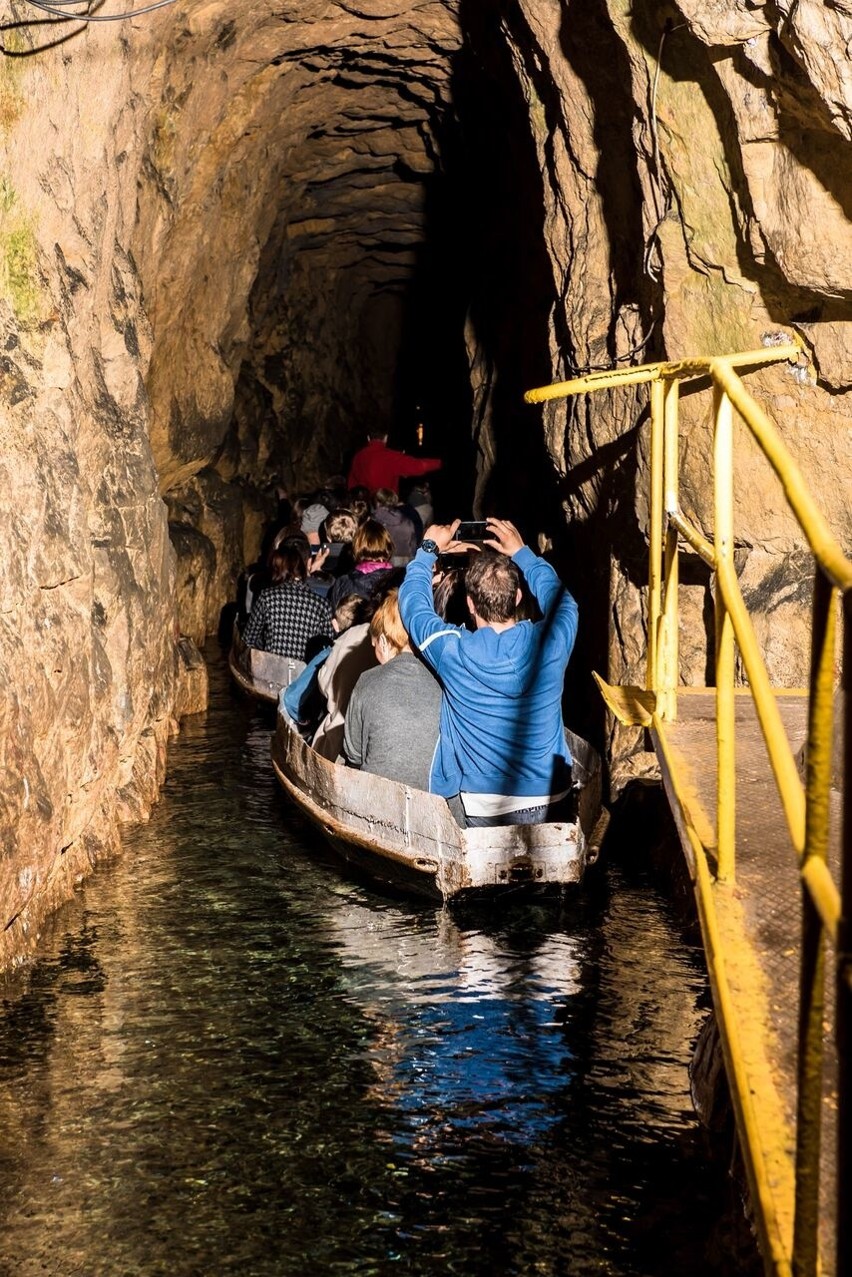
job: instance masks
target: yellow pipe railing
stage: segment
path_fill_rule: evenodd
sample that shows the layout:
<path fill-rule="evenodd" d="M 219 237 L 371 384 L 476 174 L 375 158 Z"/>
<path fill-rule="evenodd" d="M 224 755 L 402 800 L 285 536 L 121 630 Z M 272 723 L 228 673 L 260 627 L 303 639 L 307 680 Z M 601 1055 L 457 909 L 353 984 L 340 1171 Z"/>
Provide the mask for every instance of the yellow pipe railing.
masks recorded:
<path fill-rule="evenodd" d="M 800 347 L 793 341 L 759 350 L 606 370 L 527 392 L 529 404 L 629 385 L 650 384 L 650 503 L 646 687 L 655 697 L 654 719 L 659 723 L 676 720 L 678 679 L 678 553 L 681 539 L 715 571 L 717 784 L 716 883 L 732 882 L 736 872 L 735 656 L 739 649 L 800 870 L 803 906 L 795 1208 L 792 1254 L 779 1253 L 778 1232 L 769 1222 L 763 1232 L 769 1271 L 812 1277 L 819 1271 L 819 1164 L 824 1025 L 823 1001 L 824 945 L 828 938 L 837 946 L 838 1046 L 847 1066 L 852 1056 L 852 990 L 840 993 L 852 980 L 852 920 L 842 917 L 840 893 L 827 865 L 832 748 L 835 623 L 838 596 L 844 596 L 844 651 L 852 650 L 852 567 L 811 496 L 797 464 L 765 411 L 750 394 L 735 370 L 800 358 Z M 734 561 L 734 410 L 745 424 L 780 481 L 786 498 L 814 556 L 816 570 L 806 786 L 802 785 L 763 658 L 738 582 Z M 712 384 L 714 401 L 714 532 L 712 541 L 684 516 L 679 504 L 678 453 L 679 383 L 703 377 Z M 843 1194 L 852 1175 L 852 1150 L 841 1145 L 838 1174 L 838 1255 L 852 1259 L 852 1225 L 847 1224 Z M 706 851 L 691 833 L 698 869 L 699 902 L 715 949 L 717 932 Z M 755 1198 L 771 1211 L 761 1152 L 745 1149 Z M 844 798 L 844 892 L 852 898 L 852 808 Z M 840 1130 L 852 1143 L 852 1097 L 844 1084 L 840 1092 Z M 754 1138 L 750 1104 L 745 1093 L 738 1101 L 747 1143 Z M 717 953 L 714 985 L 724 1005 L 727 997 L 723 955 Z M 729 1046 L 733 1073 L 742 1081 L 742 1062 Z M 852 778 L 852 748 L 846 752 L 846 775 Z M 852 722 L 852 696 L 847 695 L 846 721 Z"/>

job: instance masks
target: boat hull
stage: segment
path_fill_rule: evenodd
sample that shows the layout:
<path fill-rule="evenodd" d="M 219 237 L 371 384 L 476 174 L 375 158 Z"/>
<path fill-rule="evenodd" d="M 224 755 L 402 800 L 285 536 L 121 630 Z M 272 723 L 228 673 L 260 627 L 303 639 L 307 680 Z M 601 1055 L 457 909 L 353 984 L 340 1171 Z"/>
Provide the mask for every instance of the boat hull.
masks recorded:
<path fill-rule="evenodd" d="M 282 689 L 288 686 L 305 669 L 305 662 L 248 647 L 243 642 L 239 634 L 235 629 L 228 661 L 231 676 L 240 688 L 250 696 L 263 703 L 276 706 Z"/>
<path fill-rule="evenodd" d="M 311 750 L 285 712 L 279 709 L 272 749 L 273 765 L 281 785 L 306 817 L 312 821 L 342 857 L 381 881 L 431 898 L 448 899 L 524 885 L 555 888 L 579 882 L 588 857 L 589 837 L 600 812 L 600 776 L 597 768 L 579 795 L 579 819 L 571 821 L 480 829 L 460 829 L 443 798 L 367 773 L 329 762 Z"/>

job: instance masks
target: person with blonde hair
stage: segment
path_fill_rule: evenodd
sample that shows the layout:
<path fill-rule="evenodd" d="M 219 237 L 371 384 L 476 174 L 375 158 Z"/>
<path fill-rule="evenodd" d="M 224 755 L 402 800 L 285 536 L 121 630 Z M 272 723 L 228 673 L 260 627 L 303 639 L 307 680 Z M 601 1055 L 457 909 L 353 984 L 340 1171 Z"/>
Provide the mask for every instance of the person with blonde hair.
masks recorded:
<path fill-rule="evenodd" d="M 421 660 L 413 652 L 399 612 L 397 589 L 392 589 L 378 607 L 370 623 L 370 636 L 378 666 L 361 675 L 351 696 L 345 717 L 343 751 L 348 763 L 352 766 L 422 790 L 428 790 L 431 763 L 436 750 L 441 704 L 441 687 Z"/>
<path fill-rule="evenodd" d="M 358 527 L 358 520 L 352 510 L 347 507 L 339 507 L 328 515 L 320 530 L 321 549 L 326 551 L 323 563 L 324 570 L 336 578 L 348 574 L 354 565 L 352 550 L 352 543 Z"/>

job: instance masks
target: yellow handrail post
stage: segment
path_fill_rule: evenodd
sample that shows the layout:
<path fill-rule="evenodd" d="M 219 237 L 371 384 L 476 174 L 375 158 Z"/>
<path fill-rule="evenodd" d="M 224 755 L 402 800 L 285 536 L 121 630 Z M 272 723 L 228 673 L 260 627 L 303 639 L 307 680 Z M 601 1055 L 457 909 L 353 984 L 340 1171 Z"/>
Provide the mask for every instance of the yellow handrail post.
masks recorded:
<path fill-rule="evenodd" d="M 646 684 L 648 690 L 657 691 L 659 684 L 659 670 L 658 657 L 660 630 L 662 592 L 663 498 L 664 421 L 665 403 L 665 386 L 660 380 L 651 382 L 650 404 L 651 408 L 650 436 L 649 590 L 648 641 Z"/>
<path fill-rule="evenodd" d="M 719 881 L 733 880 L 735 872 L 735 813 L 736 791 L 735 766 L 735 707 L 734 688 L 735 654 L 733 625 L 724 600 L 717 575 L 715 594 L 716 646 L 715 660 L 716 672 L 717 798 L 717 877 Z M 718 563 L 733 567 L 733 423 L 731 403 L 726 393 L 714 380 L 714 461 L 715 551 Z"/>
<path fill-rule="evenodd" d="M 663 720 L 674 722 L 677 716 L 677 690 L 679 670 L 678 531 L 671 518 L 678 513 L 679 501 L 678 419 L 679 383 L 675 380 L 664 382 L 664 461 L 663 472 L 665 527 L 663 610 L 661 625 L 657 711 Z"/>
<path fill-rule="evenodd" d="M 836 1035 L 838 1058 L 837 1184 L 837 1247 L 835 1271 L 839 1274 L 852 1272 L 852 1212 L 848 1210 L 849 1194 L 852 1189 L 852 592 L 846 591 L 843 597 L 843 677 L 844 701 L 843 802 L 841 862 L 841 916 L 838 932 L 836 962 Z"/>
<path fill-rule="evenodd" d="M 819 1196 L 824 1025 L 826 928 L 804 879 L 802 883 L 802 951 L 800 977 L 798 1081 L 797 1090 L 796 1191 L 793 1249 L 793 1261 L 796 1277 L 813 1277 L 819 1270 Z M 807 754 L 807 779 L 804 865 L 814 858 L 827 863 L 833 740 L 833 695 L 837 592 L 817 565 L 814 584 L 813 622 Z"/>

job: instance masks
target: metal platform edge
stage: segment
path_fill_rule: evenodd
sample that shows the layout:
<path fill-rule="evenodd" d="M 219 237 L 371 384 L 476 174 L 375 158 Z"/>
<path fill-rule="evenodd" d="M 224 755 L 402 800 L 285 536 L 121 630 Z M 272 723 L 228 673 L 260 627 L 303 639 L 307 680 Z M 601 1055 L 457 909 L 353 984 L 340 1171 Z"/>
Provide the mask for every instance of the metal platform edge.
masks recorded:
<path fill-rule="evenodd" d="M 679 777 L 663 721 L 654 713 L 649 730 L 660 765 L 664 786 L 692 882 L 734 1113 L 765 1270 L 769 1277 L 792 1277 L 791 1259 L 795 1192 L 794 1140 L 770 1064 L 766 1026 L 769 1022 L 767 986 L 745 935 L 742 910 L 735 887 L 714 881 L 710 868 L 711 847 L 706 845 L 707 833 L 714 825 L 686 777 Z M 727 962 L 726 953 L 734 956 L 734 963 Z"/>

